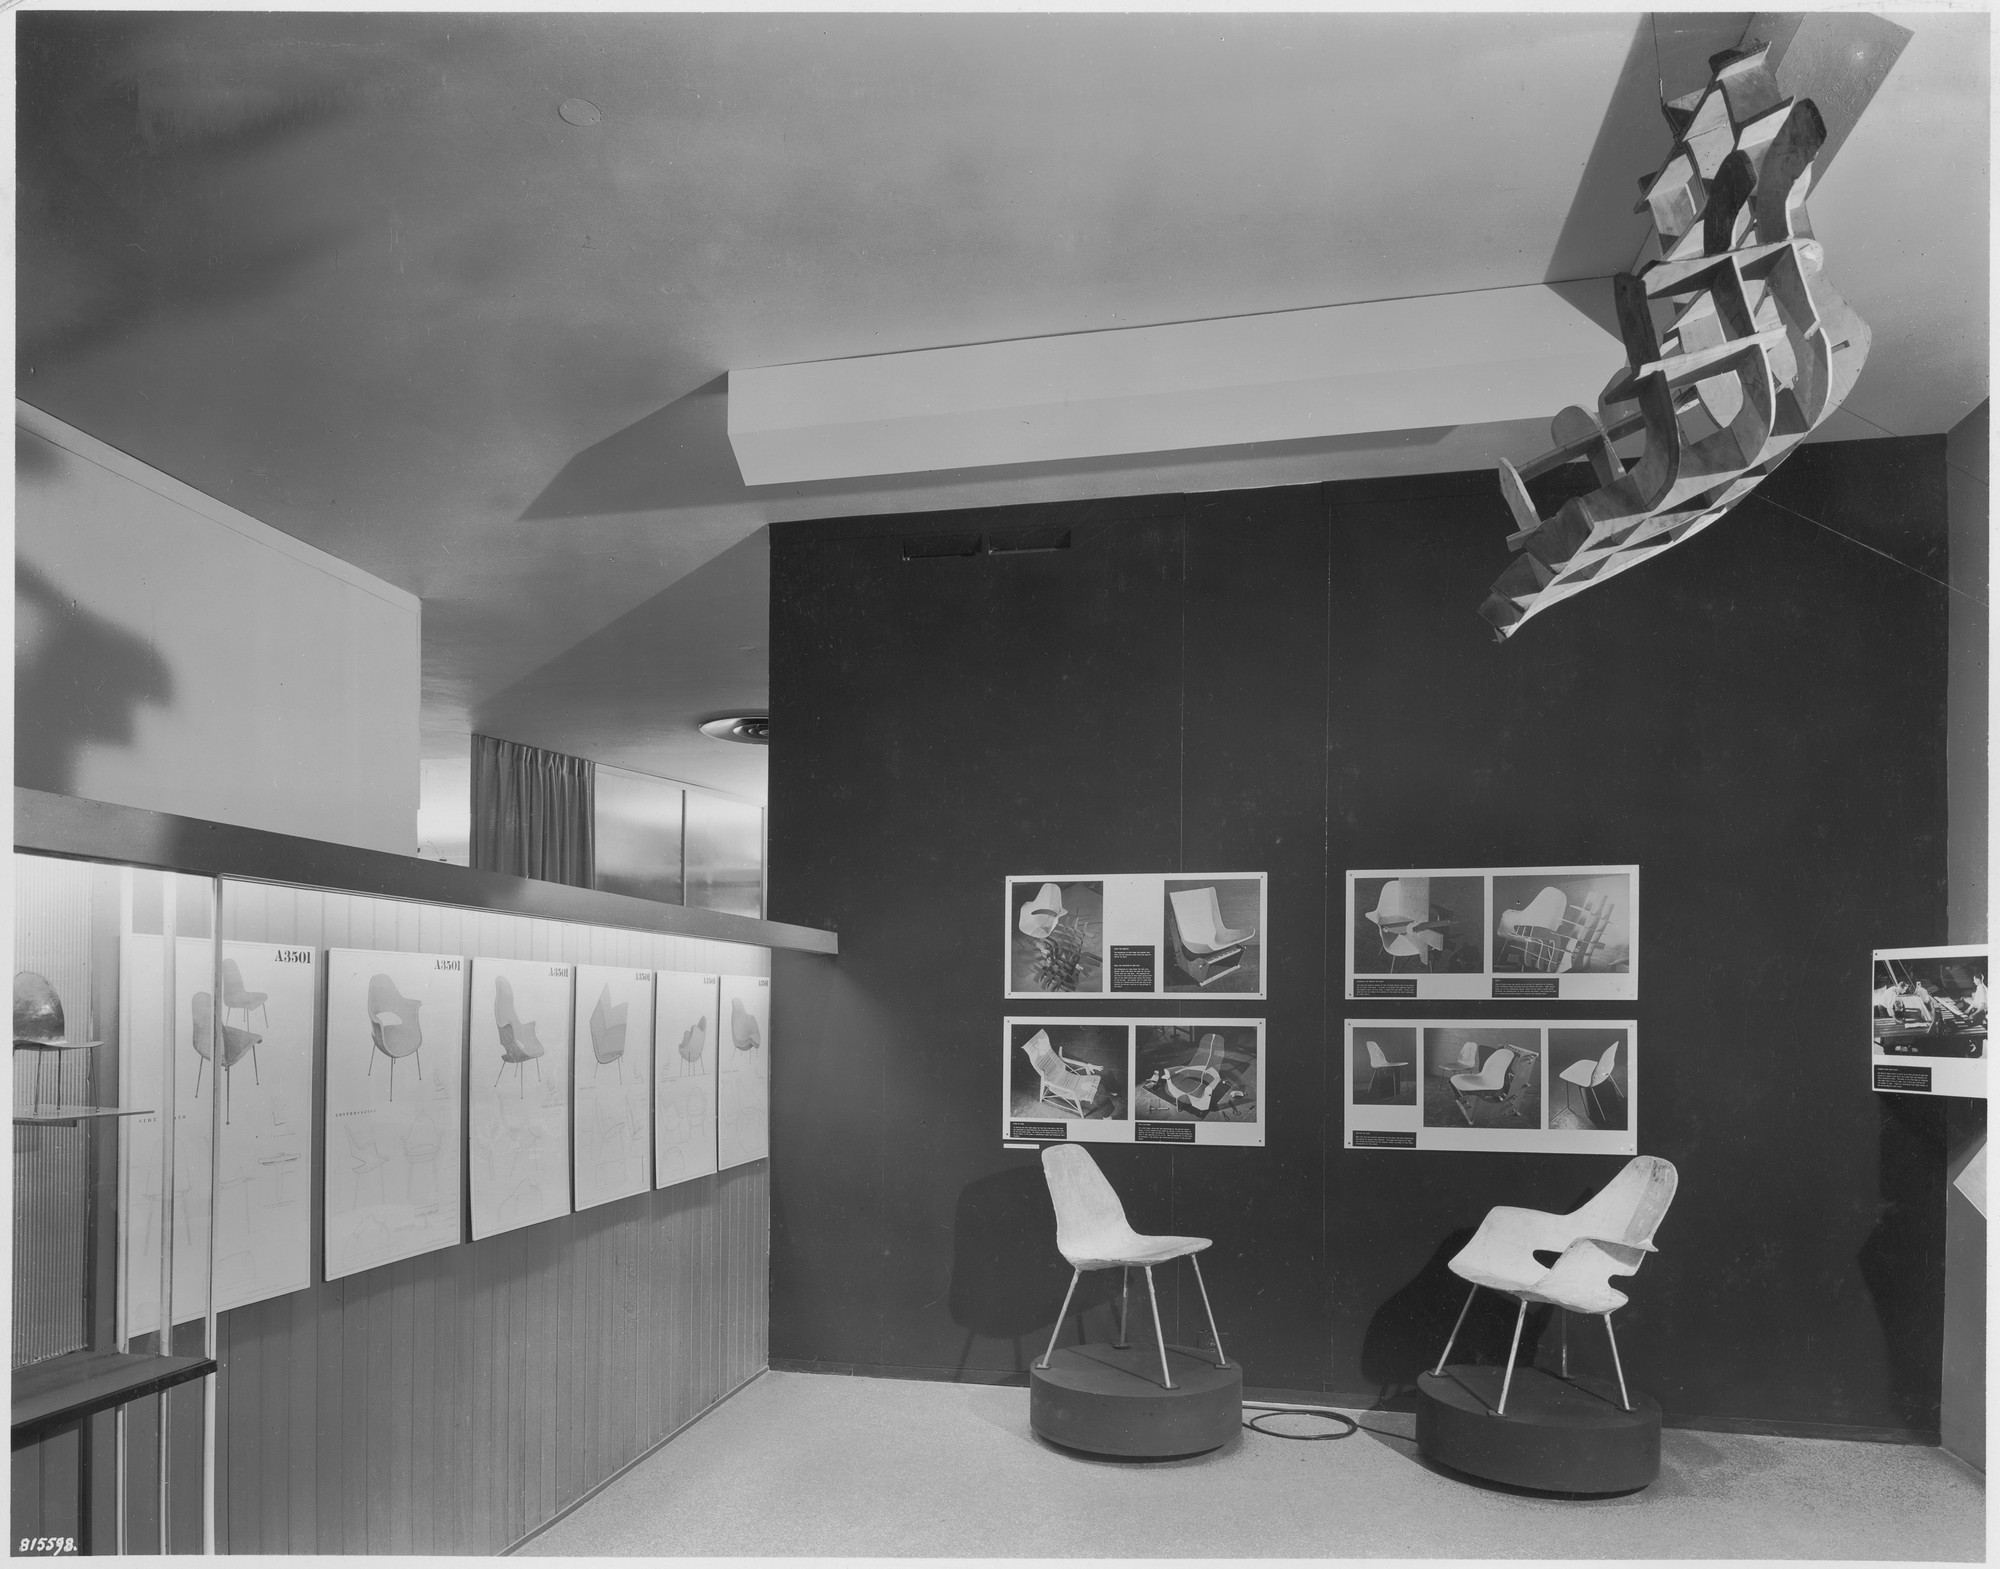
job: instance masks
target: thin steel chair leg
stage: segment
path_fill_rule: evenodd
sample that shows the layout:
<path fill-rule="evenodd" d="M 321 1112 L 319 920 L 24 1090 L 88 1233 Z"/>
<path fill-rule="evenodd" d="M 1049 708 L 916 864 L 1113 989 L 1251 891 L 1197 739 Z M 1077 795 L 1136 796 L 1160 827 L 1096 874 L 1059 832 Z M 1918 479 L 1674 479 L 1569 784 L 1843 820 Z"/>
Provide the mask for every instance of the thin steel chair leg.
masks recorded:
<path fill-rule="evenodd" d="M 1499 1402 L 1495 1410 L 1496 1416 L 1503 1416 L 1510 1387 L 1527 1305 L 1526 1298 L 1521 1299 L 1507 1367 Z"/>
<path fill-rule="evenodd" d="M 1119 1334 L 1114 1346 L 1118 1349 L 1129 1349 L 1129 1266 L 1121 1267 L 1121 1306 L 1119 1320 Z"/>
<path fill-rule="evenodd" d="M 1188 1254 L 1189 1260 L 1194 1269 L 1216 1348 L 1218 1370 L 1227 1367 L 1226 1357 L 1220 1342 L 1219 1332 L 1205 1288 L 1205 1282 L 1200 1272 L 1196 1255 Z"/>
<path fill-rule="evenodd" d="M 1470 1290 L 1442 1354 L 1433 1372 L 1434 1376 L 1442 1374 L 1452 1348 L 1478 1288 L 1476 1284 Z"/>
<path fill-rule="evenodd" d="M 1165 1387 L 1170 1390 L 1174 1388 L 1168 1363 L 1166 1346 L 1157 1304 L 1157 1297 L 1151 1266 L 1143 1266 L 1155 1324 Z"/>
<path fill-rule="evenodd" d="M 1043 1369 L 1048 1367 L 1059 1336 L 1061 1323 L 1065 1317 L 1081 1272 L 1079 1268 L 1073 1271 L 1072 1279 L 1054 1324 L 1048 1348 L 1037 1367 Z"/>
<path fill-rule="evenodd" d="M 1620 1359 L 1611 1320 L 1611 1313 L 1603 1314 L 1609 1338 L 1620 1389 L 1622 1408 L 1629 1413 L 1632 1408 L 1622 1369 L 1622 1360 Z"/>
<path fill-rule="evenodd" d="M 1567 1334 L 1567 1311 L 1558 1305 L 1556 1311 L 1558 1317 L 1560 1336 L 1560 1376 L 1566 1380 L 1569 1376 L 1569 1364 Z"/>

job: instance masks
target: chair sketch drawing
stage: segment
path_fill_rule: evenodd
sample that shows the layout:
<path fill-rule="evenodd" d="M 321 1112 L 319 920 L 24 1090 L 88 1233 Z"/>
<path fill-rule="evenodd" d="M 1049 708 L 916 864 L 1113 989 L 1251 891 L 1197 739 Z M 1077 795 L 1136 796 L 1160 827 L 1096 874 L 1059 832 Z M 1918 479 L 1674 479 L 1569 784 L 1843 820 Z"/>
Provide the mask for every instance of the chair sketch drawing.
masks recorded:
<path fill-rule="evenodd" d="M 1215 1345 L 1215 1366 L 1228 1366 L 1195 1254 L 1211 1246 L 1210 1238 L 1142 1235 L 1131 1229 L 1117 1195 L 1085 1148 L 1065 1144 L 1046 1147 L 1041 1155 L 1057 1222 L 1057 1247 L 1074 1272 L 1039 1367 L 1048 1367 L 1080 1275 L 1087 1270 L 1121 1268 L 1123 1287 L 1117 1346 L 1128 1345 L 1130 1267 L 1142 1267 L 1152 1308 L 1164 1387 L 1174 1389 L 1152 1273 L 1154 1266 L 1185 1256 L 1193 1267 Z"/>
<path fill-rule="evenodd" d="M 1566 1068 L 1558 1075 L 1565 1083 L 1566 1102 L 1569 1094 L 1568 1085 L 1583 1089 L 1586 1110 L 1600 1126 L 1606 1122 L 1596 1092 L 1598 1087 L 1610 1080 L 1614 1071 L 1620 1042 L 1615 1041 L 1596 1059 L 1584 1058 Z"/>
<path fill-rule="evenodd" d="M 1609 1284 L 1609 1277 L 1634 1275 L 1646 1254 L 1657 1251 L 1652 1240 L 1676 1193 L 1678 1172 L 1668 1160 L 1641 1155 L 1631 1160 L 1598 1195 L 1567 1216 L 1508 1206 L 1491 1209 L 1470 1241 L 1447 1266 L 1472 1286 L 1433 1374 L 1441 1375 L 1472 1300 L 1481 1287 L 1514 1295 L 1520 1303 L 1505 1375 L 1495 1413 L 1503 1416 L 1528 1303 L 1551 1303 L 1560 1313 L 1577 1312 L 1602 1317 L 1607 1328 L 1623 1407 L 1632 1410 L 1610 1315 L 1629 1299 Z M 1561 1377 L 1568 1378 L 1567 1319 L 1562 1320 Z M 1561 1255 L 1552 1266 L 1543 1264 L 1535 1255 L 1542 1251 Z"/>
<path fill-rule="evenodd" d="M 255 1050 L 262 1037 L 239 1027 L 224 1025 L 222 1029 L 225 1123 L 229 1123 L 232 1098 L 233 1067 L 247 1054 L 253 1062 L 253 1082 L 259 1082 Z M 212 997 L 208 991 L 199 991 L 192 996 L 192 1044 L 199 1058 L 195 1088 L 196 1097 L 200 1095 L 203 1069 L 210 1064 L 215 1025 Z"/>
<path fill-rule="evenodd" d="M 516 1009 L 511 983 L 505 975 L 496 975 L 495 980 L 495 1014 L 502 1059 L 500 1071 L 495 1080 L 496 1089 L 508 1065 L 516 1068 L 520 1095 L 525 1096 L 525 1063 L 535 1061 L 539 1083 L 541 1078 L 539 1062 L 546 1049 L 537 1034 L 537 1021 L 521 1021 Z"/>
<path fill-rule="evenodd" d="M 1052 1044 L 1046 1030 L 1037 1030 L 1023 1045 L 1023 1050 L 1039 1079 L 1038 1101 L 1069 1111 L 1077 1117 L 1087 1117 L 1090 1104 L 1096 1099 L 1101 1085 L 1102 1067 L 1079 1062 L 1063 1056 Z"/>
<path fill-rule="evenodd" d="M 378 973 L 371 977 L 368 987 L 368 1005 L 374 1050 L 390 1061 L 390 1083 L 389 1100 L 393 1102 L 396 1063 L 403 1058 L 414 1056 L 418 1079 L 422 1079 L 421 1054 L 423 1034 L 418 1017 L 422 1001 L 402 996 L 390 976 Z M 372 1076 L 373 1055 L 368 1064 L 368 1075 Z"/>
<path fill-rule="evenodd" d="M 221 965 L 222 988 L 225 1013 L 233 1011 L 242 1013 L 246 1024 L 250 1013 L 254 1011 L 261 1013 L 263 1023 L 268 1030 L 267 993 L 247 991 L 239 965 L 235 959 L 223 958 Z"/>
<path fill-rule="evenodd" d="M 617 1063 L 619 1077 L 622 1083 L 622 1060 L 626 1047 L 628 1003 L 611 1004 L 609 983 L 605 983 L 593 1009 L 589 1022 L 594 1062 L 593 1078 L 597 1067 L 607 1063 Z"/>
<path fill-rule="evenodd" d="M 707 1020 L 705 1014 L 685 1030 L 677 1046 L 678 1056 L 692 1068 L 701 1061 L 705 1051 Z"/>
<path fill-rule="evenodd" d="M 761 1031 L 756 1017 L 746 1009 L 740 997 L 731 997 L 732 1008 L 730 1025 L 732 1042 L 738 1051 L 748 1051 L 756 1049 L 761 1045 Z"/>

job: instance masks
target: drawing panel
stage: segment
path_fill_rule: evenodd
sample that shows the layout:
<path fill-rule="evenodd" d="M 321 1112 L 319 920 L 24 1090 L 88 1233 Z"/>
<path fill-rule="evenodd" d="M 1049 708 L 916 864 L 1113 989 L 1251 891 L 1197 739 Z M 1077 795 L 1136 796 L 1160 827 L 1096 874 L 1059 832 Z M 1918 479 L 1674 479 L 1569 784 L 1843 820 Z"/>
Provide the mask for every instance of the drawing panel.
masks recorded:
<path fill-rule="evenodd" d="M 655 1085 L 655 1186 L 664 1187 L 714 1172 L 717 1168 L 718 976 L 659 971 L 656 976 Z"/>
<path fill-rule="evenodd" d="M 471 1227 L 474 1240 L 550 1220 L 571 1211 L 569 1131 L 570 1120 L 573 966 L 544 960 L 475 958 L 473 962 L 467 1109 Z"/>
<path fill-rule="evenodd" d="M 717 1084 L 717 1167 L 722 1170 L 767 1157 L 769 1148 L 768 1126 L 770 1035 L 768 978 L 724 975 L 719 982 L 720 1039 Z"/>
<path fill-rule="evenodd" d="M 324 1183 L 326 1277 L 332 1280 L 462 1241 L 459 1149 L 462 1124 L 466 961 L 460 956 L 333 949 L 326 952 Z"/>
<path fill-rule="evenodd" d="M 573 1032 L 576 1062 L 573 1117 L 573 1185 L 578 1211 L 645 1191 L 651 1186 L 651 1145 L 654 979 L 652 971 L 582 965 L 576 967 Z"/>

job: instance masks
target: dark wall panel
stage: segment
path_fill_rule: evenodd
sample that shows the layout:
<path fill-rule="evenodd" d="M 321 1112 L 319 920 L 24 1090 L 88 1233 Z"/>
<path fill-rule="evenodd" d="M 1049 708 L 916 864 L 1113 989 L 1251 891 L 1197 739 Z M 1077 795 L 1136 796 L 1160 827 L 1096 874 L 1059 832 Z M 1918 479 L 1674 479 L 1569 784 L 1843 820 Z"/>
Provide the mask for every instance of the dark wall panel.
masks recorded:
<path fill-rule="evenodd" d="M 1442 1264 L 1492 1202 L 1567 1209 L 1618 1169 L 1612 1158 L 1342 1151 L 1340 1019 L 1423 1009 L 1340 1001 L 1341 874 L 1351 866 L 1639 861 L 1644 883 L 1641 1003 L 1557 1014 L 1636 1013 L 1643 1043 L 1640 1146 L 1681 1166 L 1682 1194 L 1625 1313 L 1627 1365 L 1680 1419 L 1932 1433 L 1937 1425 L 1942 1188 L 1940 1107 L 1870 1092 L 1863 1067 L 1867 950 L 1944 939 L 1944 590 L 1862 547 L 1870 543 L 1934 569 L 1944 516 L 1942 442 L 1927 438 L 1807 448 L 1732 517 L 1664 557 L 1549 612 L 1501 647 L 1472 610 L 1505 560 L 1506 518 L 1488 474 L 775 528 L 771 897 L 774 917 L 839 929 L 839 961 L 777 956 L 774 1024 L 795 1047 L 774 1086 L 772 1355 L 775 1361 L 982 1378 L 1018 1373 L 1046 1335 L 1065 1280 L 1037 1162 L 999 1142 L 1000 878 L 1030 871 L 1264 869 L 1272 872 L 1268 1147 L 1257 1151 L 1100 1150 L 1138 1226 L 1216 1237 L 1210 1281 L 1225 1336 L 1253 1385 L 1369 1394 L 1406 1387 L 1441 1342 L 1462 1297 Z M 1031 526 L 1068 527 L 1070 550 L 904 559 L 905 537 Z M 1503 1329 L 1499 1304 L 1472 1324 L 1489 1341 Z"/>

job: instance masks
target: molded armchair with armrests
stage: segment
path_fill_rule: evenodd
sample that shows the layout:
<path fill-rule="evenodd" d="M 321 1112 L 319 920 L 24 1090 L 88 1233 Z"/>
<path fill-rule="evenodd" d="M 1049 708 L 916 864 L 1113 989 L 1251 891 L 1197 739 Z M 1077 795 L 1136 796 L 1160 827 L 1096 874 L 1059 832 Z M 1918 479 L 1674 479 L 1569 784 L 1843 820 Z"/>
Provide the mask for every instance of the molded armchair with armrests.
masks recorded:
<path fill-rule="evenodd" d="M 374 1050 L 390 1060 L 390 1100 L 393 1101 L 395 1065 L 398 1060 L 415 1055 L 417 1076 L 422 1079 L 420 1050 L 424 1036 L 418 1018 L 422 1001 L 402 997 L 390 976 L 379 973 L 371 977 L 368 988 L 368 1005 Z M 372 1075 L 373 1055 L 369 1058 L 368 1073 Z"/>
<path fill-rule="evenodd" d="M 1387 879 L 1380 890 L 1375 909 L 1365 912 L 1365 918 L 1375 925 L 1385 952 L 1394 960 L 1404 957 L 1418 957 L 1427 967 L 1444 945 L 1444 938 L 1429 925 L 1432 919 L 1429 877 Z"/>
<path fill-rule="evenodd" d="M 1210 1238 L 1138 1235 L 1129 1225 L 1118 1197 L 1088 1152 L 1079 1145 L 1052 1145 L 1043 1150 L 1042 1160 L 1056 1216 L 1058 1249 L 1074 1270 L 1040 1367 L 1047 1369 L 1081 1272 L 1119 1267 L 1124 1273 L 1118 1345 L 1126 1345 L 1129 1316 L 1129 1268 L 1143 1268 L 1152 1307 L 1164 1385 L 1174 1389 L 1152 1275 L 1153 1266 L 1185 1256 L 1193 1267 L 1215 1345 L 1216 1367 L 1228 1366 L 1195 1254 L 1211 1246 Z"/>
<path fill-rule="evenodd" d="M 545 1046 L 537 1035 L 538 1021 L 521 1021 L 516 1008 L 511 984 L 505 975 L 495 976 L 495 1013 L 498 1037 L 502 1052 L 502 1065 L 495 1082 L 496 1089 L 508 1065 L 516 1066 L 520 1096 L 525 1096 L 525 1064 L 531 1060 L 536 1061 L 538 1082 L 540 1078 L 539 1060 L 545 1053 Z"/>
<path fill-rule="evenodd" d="M 1645 1254 L 1657 1251 L 1652 1240 L 1678 1188 L 1676 1168 L 1663 1158 L 1641 1156 L 1633 1158 L 1598 1195 L 1567 1216 L 1506 1206 L 1491 1209 L 1469 1243 L 1449 1263 L 1450 1270 L 1472 1286 L 1434 1372 L 1441 1376 L 1472 1300 L 1480 1286 L 1514 1295 L 1520 1303 L 1506 1373 L 1494 1415 L 1504 1415 L 1527 1304 L 1533 1302 L 1553 1304 L 1559 1311 L 1600 1315 L 1606 1324 L 1624 1410 L 1632 1409 L 1610 1316 L 1629 1299 L 1609 1284 L 1610 1276 L 1635 1274 Z M 1536 1258 L 1538 1251 L 1560 1254 L 1554 1265 L 1545 1265 Z M 1567 1337 L 1564 1333 L 1562 1376 L 1567 1377 Z"/>
<path fill-rule="evenodd" d="M 1564 1069 L 1558 1076 L 1567 1086 L 1574 1085 L 1584 1090 L 1586 1108 L 1600 1125 L 1606 1121 L 1596 1094 L 1597 1088 L 1611 1079 L 1620 1043 L 1615 1041 L 1598 1059 L 1584 1058 Z"/>
<path fill-rule="evenodd" d="M 1086 1117 L 1090 1105 L 1098 1096 L 1103 1069 L 1099 1066 L 1078 1062 L 1063 1056 L 1052 1044 L 1045 1030 L 1038 1030 L 1021 1046 L 1040 1081 L 1037 1100 L 1072 1112 L 1079 1117 Z"/>

